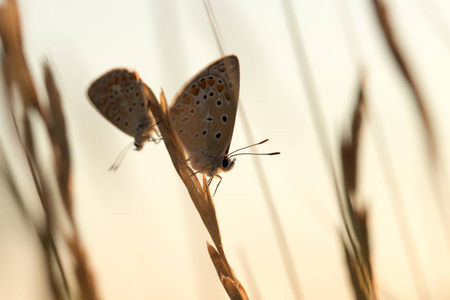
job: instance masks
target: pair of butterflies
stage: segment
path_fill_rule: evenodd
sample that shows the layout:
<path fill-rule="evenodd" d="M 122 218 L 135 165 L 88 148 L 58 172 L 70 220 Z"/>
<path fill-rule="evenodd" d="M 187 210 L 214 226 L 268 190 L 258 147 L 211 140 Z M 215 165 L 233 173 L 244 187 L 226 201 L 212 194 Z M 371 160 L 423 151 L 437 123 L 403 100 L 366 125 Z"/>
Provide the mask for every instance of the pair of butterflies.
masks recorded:
<path fill-rule="evenodd" d="M 175 130 L 183 144 L 191 165 L 193 169 L 210 177 L 218 176 L 218 172 L 230 170 L 236 161 L 228 153 L 232 137 L 238 105 L 240 77 L 239 64 L 238 58 L 234 55 L 228 55 L 217 60 L 208 65 L 190 80 L 186 84 L 175 97 L 170 107 L 170 117 Z M 115 69 L 105 74 L 93 82 L 88 91 L 89 98 L 101 114 L 113 124 L 125 133 L 135 138 L 136 151 L 142 149 L 145 143 L 150 140 L 155 140 L 152 134 L 158 134 L 154 119 L 148 107 L 148 102 L 142 90 L 143 83 L 136 73 L 123 69 Z"/>

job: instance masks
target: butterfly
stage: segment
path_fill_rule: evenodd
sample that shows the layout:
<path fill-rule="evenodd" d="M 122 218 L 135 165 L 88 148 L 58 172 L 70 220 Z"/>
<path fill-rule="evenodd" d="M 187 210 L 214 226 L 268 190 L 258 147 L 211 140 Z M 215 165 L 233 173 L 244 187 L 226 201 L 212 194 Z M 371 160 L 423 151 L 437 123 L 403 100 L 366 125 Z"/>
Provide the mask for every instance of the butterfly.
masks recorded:
<path fill-rule="evenodd" d="M 239 61 L 235 55 L 227 55 L 213 62 L 203 69 L 190 80 L 184 86 L 175 97 L 170 108 L 171 121 L 178 136 L 183 144 L 192 168 L 211 177 L 215 176 L 222 171 L 228 171 L 233 167 L 235 159 L 230 157 L 228 153 L 233 133 L 239 98 L 240 78 Z"/>
<path fill-rule="evenodd" d="M 90 86 L 88 90 L 88 97 L 99 112 L 103 116 L 114 125 L 125 133 L 135 138 L 134 144 L 137 150 L 141 150 L 147 141 L 157 141 L 153 138 L 153 134 L 158 135 L 158 130 L 156 126 L 155 121 L 148 107 L 148 99 L 144 96 L 143 87 L 143 83 L 136 72 L 132 72 L 125 69 L 113 69 L 95 80 Z M 151 91 L 150 96 L 155 97 Z"/>
<path fill-rule="evenodd" d="M 210 177 L 209 185 L 214 177 L 220 177 L 217 173 L 229 171 L 233 167 L 236 159 L 232 156 L 250 154 L 244 153 L 234 154 L 238 151 L 266 142 L 267 140 L 237 150 L 229 153 L 238 106 L 240 83 L 240 70 L 238 57 L 234 55 L 228 55 L 217 60 L 208 65 L 188 81 L 175 97 L 170 107 L 170 115 L 172 124 L 183 145 L 189 161 L 193 169 Z M 257 155 L 274 155 L 280 152 Z"/>

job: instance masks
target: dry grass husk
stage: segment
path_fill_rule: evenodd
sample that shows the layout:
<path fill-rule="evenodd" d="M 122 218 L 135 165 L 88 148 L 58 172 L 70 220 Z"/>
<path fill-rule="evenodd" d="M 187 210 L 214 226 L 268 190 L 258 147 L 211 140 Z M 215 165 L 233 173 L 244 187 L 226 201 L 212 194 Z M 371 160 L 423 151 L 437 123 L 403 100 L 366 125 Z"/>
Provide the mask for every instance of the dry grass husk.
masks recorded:
<path fill-rule="evenodd" d="M 161 91 L 159 104 L 155 96 L 149 87 L 144 84 L 144 92 L 149 100 L 149 107 L 158 125 L 158 127 L 170 156 L 175 169 L 185 185 L 190 197 L 211 237 L 216 248 L 208 243 L 207 248 L 222 284 L 231 299 L 248 299 L 248 295 L 228 262 L 223 247 L 217 217 L 213 200 L 210 193 L 205 175 L 203 175 L 203 187 L 200 183 L 193 171 L 187 163 L 182 144 L 175 132 L 170 120 L 169 111 L 164 93 L 165 92 Z"/>

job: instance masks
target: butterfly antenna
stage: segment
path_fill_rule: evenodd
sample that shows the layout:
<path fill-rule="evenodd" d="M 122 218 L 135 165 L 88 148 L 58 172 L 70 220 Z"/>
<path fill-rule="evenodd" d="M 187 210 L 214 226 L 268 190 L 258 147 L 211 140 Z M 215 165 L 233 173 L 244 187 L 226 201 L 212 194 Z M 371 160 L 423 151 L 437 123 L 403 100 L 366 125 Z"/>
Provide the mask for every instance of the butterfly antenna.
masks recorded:
<path fill-rule="evenodd" d="M 134 144 L 135 143 L 131 143 L 128 145 L 121 151 L 116 159 L 110 168 L 109 171 L 116 171 L 119 167 L 120 165 L 123 161 L 127 153 L 131 148 Z"/>
<path fill-rule="evenodd" d="M 278 155 L 282 153 L 279 152 L 274 152 L 270 153 L 240 153 L 232 155 L 229 155 L 229 157 L 233 157 L 241 155 Z"/>
<path fill-rule="evenodd" d="M 268 139 L 266 139 L 262 141 L 261 142 L 244 147 L 236 150 L 228 154 L 229 157 L 233 157 L 241 155 L 279 155 L 280 153 L 281 152 L 263 153 L 240 153 L 234 154 L 237 152 L 248 148 L 262 144 L 268 141 Z"/>
<path fill-rule="evenodd" d="M 270 139 L 266 139 L 262 141 L 261 142 L 250 145 L 236 150 L 228 154 L 230 157 L 231 155 L 232 154 L 242 150 L 255 146 L 260 145 L 268 141 Z"/>

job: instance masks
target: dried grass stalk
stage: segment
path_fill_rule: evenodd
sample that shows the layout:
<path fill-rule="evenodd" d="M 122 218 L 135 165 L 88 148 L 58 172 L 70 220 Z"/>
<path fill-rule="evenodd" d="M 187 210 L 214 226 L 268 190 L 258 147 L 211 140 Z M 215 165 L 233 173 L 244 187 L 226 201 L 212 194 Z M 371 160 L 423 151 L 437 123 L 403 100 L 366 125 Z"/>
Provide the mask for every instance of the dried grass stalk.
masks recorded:
<path fill-rule="evenodd" d="M 432 118 L 428 110 L 425 98 L 423 96 L 400 48 L 393 30 L 393 27 L 389 19 L 389 12 L 383 0 L 372 0 L 376 14 L 390 50 L 413 94 L 413 99 L 417 108 L 425 134 L 429 156 L 434 172 L 438 169 L 439 151 L 437 143 L 436 134 L 432 122 Z M 420 299 L 432 299 L 432 294 L 423 270 L 421 266 L 418 252 L 415 249 L 412 239 L 413 234 L 409 228 L 407 219 L 404 213 L 404 204 L 398 200 L 394 198 L 394 213 L 396 214 L 399 226 L 403 228 L 400 229 L 402 239 L 410 266 L 416 290 Z M 438 180 L 430 180 L 434 186 L 433 190 L 436 194 L 436 199 L 440 207 L 439 214 L 448 238 L 448 223 L 447 218 L 444 213 L 442 196 L 437 185 Z M 392 181 L 394 177 L 394 171 L 389 171 L 393 161 L 389 159 L 390 162 L 386 164 L 385 170 L 390 173 L 388 181 Z M 391 188 L 396 194 L 397 198 L 401 195 L 395 183 L 390 182 Z M 384 157 L 389 157 L 387 150 L 383 150 Z M 439 174 L 434 173 L 435 176 Z"/>
<path fill-rule="evenodd" d="M 3 63 L 3 70 L 6 80 L 6 87 L 11 86 L 13 81 L 18 87 L 26 107 L 33 105 L 38 111 L 40 110 L 37 97 L 32 78 L 28 69 L 23 49 L 21 30 L 19 13 L 17 4 L 15 0 L 6 0 L 0 9 L 0 34 L 2 41 L 4 52 L 2 63 Z"/>
<path fill-rule="evenodd" d="M 364 276 L 361 272 L 360 264 L 358 262 L 355 257 L 352 253 L 351 249 L 347 245 L 343 238 L 341 241 L 344 246 L 344 249 L 346 258 L 347 266 L 349 273 L 355 298 L 355 299 L 360 300 L 367 300 L 372 299 L 368 290 L 364 288 L 363 280 L 363 276 Z"/>
<path fill-rule="evenodd" d="M 388 16 L 388 10 L 383 1 L 381 0 L 372 0 L 376 10 L 376 14 L 390 50 L 396 61 L 414 96 L 413 99 L 419 113 L 425 132 L 428 147 L 429 155 L 434 166 L 436 166 L 438 158 L 438 150 L 435 131 L 432 123 L 432 119 L 428 110 L 425 99 L 421 93 L 416 81 L 415 81 L 411 71 L 398 44 L 397 40 L 393 31 L 391 23 Z"/>
<path fill-rule="evenodd" d="M 314 126 L 319 139 L 321 152 L 329 170 L 338 202 L 341 215 L 345 231 L 343 237 L 347 240 L 346 244 L 360 266 L 363 266 L 363 260 L 361 252 L 361 246 L 358 239 L 350 212 L 349 205 L 348 195 L 345 191 L 340 180 L 333 156 L 331 152 L 331 146 L 326 127 L 326 122 L 325 115 L 319 101 L 317 86 L 314 80 L 302 37 L 299 23 L 294 13 L 293 4 L 291 0 L 283 0 L 283 6 L 292 44 L 294 48 L 299 70 L 302 76 L 304 86 L 307 97 L 307 101 L 311 113 Z M 362 283 L 365 290 L 370 294 L 370 281 L 367 272 L 361 272 L 362 276 Z M 347 174 L 355 178 L 356 174 L 352 175 Z"/>
<path fill-rule="evenodd" d="M 213 241 L 215 248 L 209 244 L 207 246 L 213 263 L 218 273 L 220 279 L 226 291 L 231 299 L 248 299 L 247 293 L 235 275 L 231 267 L 226 258 L 222 242 L 216 213 L 213 200 L 210 193 L 205 175 L 203 175 L 203 187 L 200 183 L 197 177 L 188 164 L 185 155 L 183 146 L 171 124 L 167 102 L 163 91 L 161 91 L 160 100 L 161 104 L 159 104 L 151 89 L 144 84 L 144 92 L 149 100 L 149 107 L 157 123 L 167 149 L 177 172 L 185 185 L 190 197 L 198 212 Z"/>
<path fill-rule="evenodd" d="M 354 109 L 351 128 L 351 133 L 349 138 L 343 137 L 341 145 L 341 157 L 345 184 L 347 189 L 350 193 L 354 193 L 356 191 L 357 179 L 357 159 L 358 155 L 359 143 L 361 131 L 361 124 L 363 117 L 363 111 L 365 111 L 364 90 L 364 82 L 361 80 L 358 91 L 357 102 Z"/>
<path fill-rule="evenodd" d="M 54 81 L 54 77 L 48 64 L 44 63 L 44 70 L 45 83 L 49 101 L 49 106 L 46 115 L 43 117 L 52 143 L 54 164 L 54 173 L 57 178 L 60 198 L 63 204 L 71 226 L 73 236 L 67 237 L 67 243 L 74 259 L 75 275 L 77 280 L 79 297 L 82 299 L 91 300 L 98 299 L 93 275 L 86 256 L 85 251 L 80 239 L 78 229 L 75 218 L 73 214 L 72 199 L 71 170 L 71 161 L 64 114 L 62 108 L 60 94 Z"/>
<path fill-rule="evenodd" d="M 66 124 L 64 114 L 62 108 L 60 94 L 54 81 L 54 77 L 47 62 L 43 65 L 44 71 L 45 84 L 49 102 L 49 110 L 44 119 L 49 135 L 51 139 L 54 156 L 54 165 L 56 177 L 57 178 L 62 200 L 70 218 L 73 222 L 71 182 L 71 163 L 69 147 L 67 136 Z"/>
<path fill-rule="evenodd" d="M 268 210 L 272 226 L 275 233 L 276 239 L 292 291 L 296 299 L 300 300 L 304 298 L 303 293 L 300 286 L 300 282 L 293 258 L 292 252 L 289 246 L 288 240 L 282 226 L 280 217 L 276 209 L 275 202 L 270 187 L 270 182 L 267 178 L 266 173 L 263 168 L 263 164 L 258 156 L 253 156 L 253 163 L 256 170 L 257 178 L 260 184 L 264 200 Z M 229 52 L 226 50 L 225 43 L 220 32 L 220 29 L 214 14 L 214 11 L 209 0 L 203 0 L 204 5 L 215 37 L 216 43 L 222 56 Z M 250 145 L 254 142 L 252 130 L 243 106 L 241 101 L 239 105 L 240 108 L 238 112 L 241 119 L 245 135 Z"/>
<path fill-rule="evenodd" d="M 341 156 L 344 181 L 347 190 L 346 199 L 346 207 L 349 218 L 347 226 L 352 227 L 358 243 L 360 247 L 358 256 L 343 239 L 341 239 L 345 250 L 347 265 L 356 299 L 361 300 L 377 298 L 372 270 L 370 255 L 369 238 L 367 224 L 367 211 L 362 203 L 358 203 L 357 186 L 358 155 L 359 143 L 362 132 L 362 122 L 364 118 L 365 107 L 364 88 L 364 78 L 361 77 L 358 90 L 358 95 L 353 114 L 350 136 L 342 138 L 341 147 Z"/>
<path fill-rule="evenodd" d="M 24 216 L 33 226 L 40 239 L 45 255 L 47 273 L 53 294 L 53 299 L 69 299 L 73 298 L 91 300 L 98 299 L 92 274 L 81 243 L 72 210 L 71 167 L 70 154 L 64 115 L 61 103 L 61 98 L 49 66 L 46 62 L 43 67 L 48 100 L 43 106 L 36 93 L 34 84 L 26 62 L 21 35 L 19 14 L 17 4 L 14 0 L 7 0 L 0 8 L 0 31 L 4 52 L 2 59 L 2 65 L 7 91 L 7 98 L 9 102 L 16 132 L 24 152 L 45 216 L 44 226 L 37 226 L 38 222 L 33 220 L 19 192 L 20 186 L 10 175 L 6 175 L 15 200 Z M 46 167 L 41 164 L 34 147 L 37 138 L 32 130 L 36 122 L 44 122 L 51 141 L 51 153 L 54 164 L 53 176 L 57 183 L 57 193 L 52 193 L 52 179 L 45 175 L 44 171 Z M 72 270 L 62 265 L 60 245 L 54 241 L 56 236 L 61 236 L 69 246 L 70 253 L 75 264 L 75 274 L 76 292 L 69 290 L 68 277 Z M 22 102 L 18 104 L 23 107 L 23 114 L 21 118 L 22 132 L 19 128 L 15 112 L 12 105 L 12 86 L 18 86 Z M 72 235 L 68 237 L 64 231 L 58 225 L 60 221 L 67 217 L 72 230 Z M 27 115 L 31 112 L 36 112 L 39 118 L 30 119 Z M 57 202 L 62 202 L 65 211 L 57 210 Z"/>

